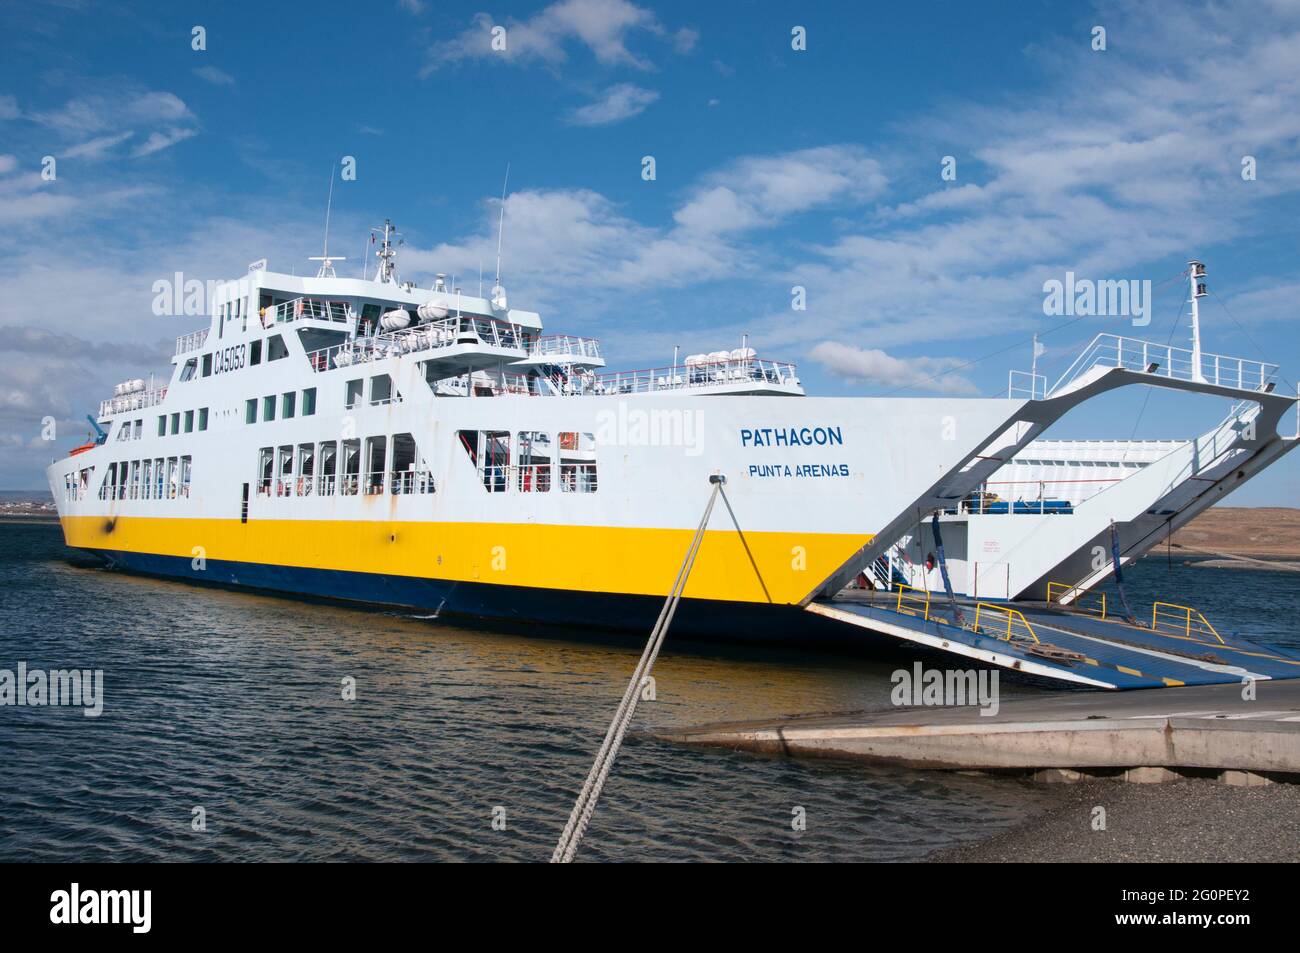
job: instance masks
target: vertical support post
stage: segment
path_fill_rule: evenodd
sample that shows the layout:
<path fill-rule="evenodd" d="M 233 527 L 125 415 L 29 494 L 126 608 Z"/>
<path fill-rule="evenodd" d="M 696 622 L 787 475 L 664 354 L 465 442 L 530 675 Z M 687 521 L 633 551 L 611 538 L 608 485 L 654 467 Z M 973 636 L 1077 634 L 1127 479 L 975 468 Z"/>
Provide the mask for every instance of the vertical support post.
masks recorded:
<path fill-rule="evenodd" d="M 1189 263 L 1188 271 L 1191 294 L 1192 363 L 1192 380 L 1196 382 L 1204 382 L 1201 365 L 1201 346 L 1198 299 L 1203 295 L 1198 285 L 1198 279 L 1205 276 L 1204 266 L 1198 261 L 1194 260 Z"/>

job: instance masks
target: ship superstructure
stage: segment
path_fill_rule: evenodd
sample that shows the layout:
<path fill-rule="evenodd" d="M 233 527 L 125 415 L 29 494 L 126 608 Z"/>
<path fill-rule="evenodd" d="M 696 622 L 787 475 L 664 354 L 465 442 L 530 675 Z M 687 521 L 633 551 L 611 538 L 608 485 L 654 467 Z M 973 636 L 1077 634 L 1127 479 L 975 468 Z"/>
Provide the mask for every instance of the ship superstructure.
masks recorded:
<path fill-rule="evenodd" d="M 67 542 L 126 569 L 232 585 L 482 616 L 645 630 L 671 586 L 714 475 L 725 475 L 733 521 L 709 529 L 689 581 L 676 627 L 704 636 L 800 640 L 805 634 L 910 638 L 828 607 L 848 584 L 892 592 L 938 590 L 943 567 L 957 596 L 986 599 L 1048 598 L 1048 582 L 1067 582 L 1071 601 L 1296 445 L 1278 430 L 1297 400 L 1275 392 L 1275 366 L 1171 348 L 1103 334 L 1051 390 L 1031 374 L 1029 394 L 1002 398 L 821 398 L 805 396 L 794 364 L 760 356 L 748 345 L 694 354 L 645 371 L 610 371 L 598 340 L 545 332 L 538 313 L 511 307 L 499 278 L 489 293 L 470 295 L 440 274 L 427 289 L 399 280 L 394 228 L 388 222 L 377 232 L 374 276 L 338 277 L 327 251 L 314 278 L 271 271 L 263 260 L 216 292 L 208 327 L 179 337 L 165 386 L 132 379 L 103 403 L 94 421 L 102 436 L 48 468 Z M 1063 414 L 1102 393 L 1132 384 L 1222 396 L 1236 402 L 1224 425 L 1193 441 L 1067 444 L 1040 437 Z M 1005 645 L 971 649 L 970 658 L 1096 685 L 1046 657 L 1017 653 L 1009 629 Z M 935 525 L 949 536 L 945 567 L 932 565 Z M 1119 536 L 1117 560 L 1095 560 L 1097 540 Z M 1121 452 L 1124 460 L 1099 483 L 1089 474 Z M 995 492 L 1014 483 L 1030 493 Z"/>

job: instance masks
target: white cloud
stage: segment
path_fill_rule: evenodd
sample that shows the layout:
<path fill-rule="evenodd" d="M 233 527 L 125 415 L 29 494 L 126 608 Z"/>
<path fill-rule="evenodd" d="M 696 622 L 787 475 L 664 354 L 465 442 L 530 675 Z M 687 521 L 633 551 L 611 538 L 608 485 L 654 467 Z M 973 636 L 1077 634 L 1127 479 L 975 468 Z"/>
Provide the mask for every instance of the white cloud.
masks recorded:
<path fill-rule="evenodd" d="M 810 350 L 809 356 L 835 374 L 851 381 L 911 390 L 920 390 L 952 395 L 970 395 L 978 392 L 971 381 L 953 372 L 965 363 L 961 359 L 946 357 L 897 358 L 880 349 L 863 349 L 832 341 L 824 341 Z"/>
<path fill-rule="evenodd" d="M 131 154 L 137 157 L 142 157 L 156 153 L 197 134 L 195 129 L 176 128 L 163 132 L 153 132 L 146 141 Z"/>
<path fill-rule="evenodd" d="M 0 155 L 0 174 L 7 174 L 17 168 L 17 158 L 11 154 Z"/>
<path fill-rule="evenodd" d="M 0 121 L 16 119 L 21 115 L 15 96 L 7 95 L 0 95 Z"/>
<path fill-rule="evenodd" d="M 887 181 L 879 163 L 858 146 L 838 145 L 799 150 L 775 155 L 740 158 L 708 176 L 690 200 L 673 214 L 677 223 L 698 232 L 725 233 L 772 223 L 785 216 L 821 207 L 831 202 L 860 203 L 881 195 Z"/>
<path fill-rule="evenodd" d="M 610 124 L 638 115 L 660 98 L 658 92 L 627 83 L 622 83 L 609 88 L 595 101 L 573 110 L 566 119 L 571 124 L 589 126 Z"/>
<path fill-rule="evenodd" d="M 234 77 L 228 73 L 218 68 L 208 65 L 196 68 L 193 72 L 202 79 L 214 85 L 223 86 L 230 86 L 235 85 L 236 81 Z"/>
<path fill-rule="evenodd" d="M 124 92 L 98 93 L 72 98 L 61 107 L 32 114 L 31 119 L 69 144 L 61 148 L 50 149 L 55 155 L 99 160 L 112 152 L 114 147 L 135 136 L 148 134 L 131 154 L 136 157 L 148 156 L 197 134 L 197 119 L 184 101 L 171 92 L 130 90 Z"/>
<path fill-rule="evenodd" d="M 92 158 L 98 158 L 115 146 L 132 137 L 134 133 L 129 130 L 121 133 L 101 136 L 86 141 L 74 146 L 61 150 L 60 155 L 64 157 L 75 158 L 79 157 Z"/>
<path fill-rule="evenodd" d="M 475 16 L 475 24 L 453 39 L 438 42 L 430 49 L 425 73 L 466 61 L 492 58 L 496 61 L 511 63 L 542 63 L 555 66 L 568 60 L 568 47 L 576 43 L 586 48 L 600 63 L 649 70 L 653 64 L 629 51 L 628 42 L 633 35 L 643 34 L 672 43 L 678 52 L 688 52 L 695 44 L 699 34 L 686 27 L 671 35 L 652 11 L 624 0 L 561 0 L 546 7 L 532 17 L 522 21 L 511 18 L 500 24 L 484 12 Z M 497 25 L 506 27 L 506 50 L 492 50 L 492 28 Z"/>

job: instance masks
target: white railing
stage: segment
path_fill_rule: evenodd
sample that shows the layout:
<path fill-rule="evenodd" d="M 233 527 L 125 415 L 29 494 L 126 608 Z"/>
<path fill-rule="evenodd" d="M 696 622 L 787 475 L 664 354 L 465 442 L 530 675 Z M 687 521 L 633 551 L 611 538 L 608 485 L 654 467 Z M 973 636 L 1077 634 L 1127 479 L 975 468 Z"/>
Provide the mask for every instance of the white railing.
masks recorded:
<path fill-rule="evenodd" d="M 574 375 L 571 379 L 575 394 L 624 394 L 651 393 L 738 384 L 765 384 L 790 387 L 800 386 L 794 363 L 746 358 L 699 364 L 598 374 Z"/>
<path fill-rule="evenodd" d="M 564 356 L 595 359 L 602 359 L 599 340 L 567 335 L 549 335 L 538 338 L 528 352 L 530 356 Z"/>
<path fill-rule="evenodd" d="M 264 310 L 262 317 L 263 325 L 267 327 L 281 323 L 290 323 L 301 320 L 315 320 L 346 324 L 356 316 L 347 302 L 299 297 Z"/>
<path fill-rule="evenodd" d="M 1244 390 L 1261 391 L 1274 380 L 1278 370 L 1278 365 L 1243 358 L 1202 353 L 1197 367 L 1192 350 L 1109 334 L 1098 334 L 1049 391 L 1048 395 L 1057 393 L 1095 367 L 1115 367 L 1151 373 L 1171 379 L 1211 384 Z"/>
<path fill-rule="evenodd" d="M 1030 400 L 1043 399 L 1047 394 L 1047 383 L 1045 375 L 1015 370 L 1010 370 L 1008 377 L 1008 387 L 1007 396 L 1011 399 L 1025 398 Z"/>
<path fill-rule="evenodd" d="M 142 391 L 101 401 L 99 415 L 102 418 L 115 414 L 135 411 L 145 409 L 162 403 L 167 393 L 167 387 L 157 389 Z"/>
<path fill-rule="evenodd" d="M 517 357 L 525 356 L 523 331 L 519 326 L 484 318 L 461 317 L 441 320 L 371 337 L 361 338 L 309 352 L 307 356 L 314 370 L 321 371 L 414 353 L 466 345 L 495 347 L 518 352 Z"/>
<path fill-rule="evenodd" d="M 206 342 L 209 332 L 209 328 L 204 328 L 193 332 L 189 334 L 181 336 L 176 339 L 176 346 L 175 355 L 180 355 L 201 348 Z"/>

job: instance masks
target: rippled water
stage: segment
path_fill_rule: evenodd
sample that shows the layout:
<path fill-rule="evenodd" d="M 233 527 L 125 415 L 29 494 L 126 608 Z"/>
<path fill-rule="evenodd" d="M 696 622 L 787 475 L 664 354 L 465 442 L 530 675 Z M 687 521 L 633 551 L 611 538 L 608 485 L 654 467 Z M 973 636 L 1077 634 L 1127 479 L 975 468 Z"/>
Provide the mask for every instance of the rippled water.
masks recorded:
<path fill-rule="evenodd" d="M 0 859 L 88 860 L 545 860 L 552 848 L 641 647 L 639 637 L 581 637 L 542 628 L 509 631 L 153 580 L 102 570 L 64 549 L 57 525 L 0 525 L 0 668 L 100 668 L 105 672 L 105 711 L 98 719 L 71 708 L 0 708 L 4 782 L 0 789 Z M 623 749 L 579 855 L 583 860 L 901 860 L 1003 828 L 1053 795 L 1021 781 L 683 749 L 637 737 Z M 637 728 L 786 713 L 886 707 L 892 660 L 677 643 L 656 665 L 659 701 L 639 708 Z M 1243 573 L 1181 569 L 1174 574 L 1201 591 L 1210 583 L 1240 595 Z M 1265 574 L 1287 586 L 1292 610 L 1300 606 L 1299 578 Z M 1226 600 L 1218 610 L 1250 618 L 1252 602 Z M 790 830 L 791 809 L 807 810 L 807 831 Z M 358 700 L 341 700 L 341 681 L 356 678 Z M 205 809 L 207 830 L 191 831 L 193 808 Z M 493 808 L 505 808 L 506 830 L 492 829 Z"/>

